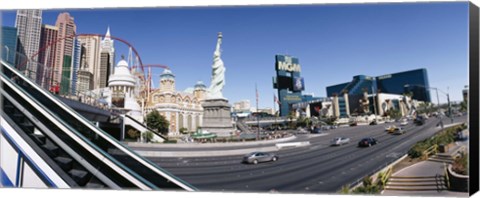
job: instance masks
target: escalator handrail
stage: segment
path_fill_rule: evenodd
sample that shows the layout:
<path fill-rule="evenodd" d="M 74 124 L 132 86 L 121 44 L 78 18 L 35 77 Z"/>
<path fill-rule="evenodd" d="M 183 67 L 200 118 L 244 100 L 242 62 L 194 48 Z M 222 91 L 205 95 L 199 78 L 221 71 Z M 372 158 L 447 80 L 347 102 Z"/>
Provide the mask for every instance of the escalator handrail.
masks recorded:
<path fill-rule="evenodd" d="M 16 75 L 36 89 L 46 97 L 62 108 L 91 130 L 106 140 L 108 140 L 110 144 L 115 145 L 115 147 L 127 154 L 151 170 L 162 176 L 166 178 L 177 185 L 188 191 L 193 191 L 197 190 L 194 187 L 162 169 L 162 168 L 145 159 L 136 153 L 132 150 L 116 140 L 112 137 L 106 133 L 101 131 L 97 127 L 80 115 L 75 111 L 63 103 L 57 98 L 52 96 L 50 93 L 45 90 L 28 78 L 24 76 L 21 72 L 14 68 L 8 63 L 0 59 L 1 64 L 6 67 Z"/>
<path fill-rule="evenodd" d="M 128 115 L 125 115 L 125 117 L 127 117 L 131 120 L 132 120 L 136 123 L 142 126 L 143 127 L 144 127 L 148 130 L 159 136 L 164 139 L 168 139 L 166 137 L 150 128 L 147 126 L 139 122 L 139 121 Z"/>
<path fill-rule="evenodd" d="M 84 136 L 80 135 L 79 132 L 72 128 L 47 108 L 34 99 L 31 95 L 23 90 L 13 83 L 2 73 L 0 77 L 2 83 L 10 87 L 14 87 L 17 94 L 25 96 L 23 98 L 33 106 L 36 106 L 39 111 L 48 119 L 64 132 L 71 138 L 73 139 L 81 145 L 93 155 L 101 161 L 111 167 L 116 167 L 116 170 L 120 171 L 119 175 L 123 175 L 122 176 L 138 186 L 139 188 L 148 190 L 156 187 L 146 180 L 112 157 L 104 151 L 91 142 L 87 140 Z M 136 180 L 136 183 L 132 182 Z"/>

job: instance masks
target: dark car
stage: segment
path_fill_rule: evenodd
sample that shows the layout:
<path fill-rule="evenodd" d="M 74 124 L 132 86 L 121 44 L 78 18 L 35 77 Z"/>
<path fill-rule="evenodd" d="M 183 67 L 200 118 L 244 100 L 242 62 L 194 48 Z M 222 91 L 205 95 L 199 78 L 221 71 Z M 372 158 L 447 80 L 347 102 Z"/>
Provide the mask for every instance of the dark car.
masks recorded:
<path fill-rule="evenodd" d="M 322 129 L 319 127 L 314 127 L 312 131 L 310 132 L 312 133 L 316 133 L 317 134 L 322 133 Z"/>
<path fill-rule="evenodd" d="M 363 139 L 359 141 L 358 146 L 361 147 L 369 147 L 378 143 L 378 141 L 376 139 L 369 137 L 365 138 L 363 138 Z"/>
<path fill-rule="evenodd" d="M 276 161 L 277 161 L 279 157 L 276 155 L 272 153 L 260 152 L 251 152 L 253 153 L 246 154 L 243 158 L 242 162 L 244 163 L 253 164 L 257 164 L 261 162 Z"/>
<path fill-rule="evenodd" d="M 425 122 L 426 118 L 422 116 L 417 116 L 414 121 L 415 124 L 418 125 L 423 125 Z"/>

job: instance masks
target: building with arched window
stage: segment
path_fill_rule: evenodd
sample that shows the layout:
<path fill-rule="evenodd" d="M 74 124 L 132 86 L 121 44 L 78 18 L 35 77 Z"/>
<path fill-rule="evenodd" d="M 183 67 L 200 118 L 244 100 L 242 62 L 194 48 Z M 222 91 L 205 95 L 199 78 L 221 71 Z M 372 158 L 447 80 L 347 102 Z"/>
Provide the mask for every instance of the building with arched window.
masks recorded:
<path fill-rule="evenodd" d="M 169 132 L 169 136 L 176 136 L 180 135 L 180 129 L 184 128 L 190 132 L 196 131 L 197 128 L 202 126 L 203 116 L 203 108 L 201 104 L 205 98 L 206 92 L 206 86 L 200 81 L 196 83 L 193 90 L 189 91 L 176 91 L 175 84 L 175 76 L 169 69 L 165 69 L 163 73 L 160 76 L 160 88 L 151 92 L 145 107 L 145 113 L 148 113 L 154 110 L 158 111 L 162 115 L 170 122 Z"/>

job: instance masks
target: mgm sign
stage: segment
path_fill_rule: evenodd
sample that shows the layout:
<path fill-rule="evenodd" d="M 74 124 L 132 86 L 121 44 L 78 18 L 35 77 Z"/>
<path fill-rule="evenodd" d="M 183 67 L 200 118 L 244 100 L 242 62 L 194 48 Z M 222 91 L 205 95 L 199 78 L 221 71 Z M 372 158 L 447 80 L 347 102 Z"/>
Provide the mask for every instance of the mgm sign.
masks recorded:
<path fill-rule="evenodd" d="M 301 68 L 298 60 L 300 59 L 285 55 L 275 55 L 275 64 L 276 76 L 273 77 L 273 88 L 278 90 L 278 94 L 280 101 L 280 116 L 286 116 L 290 111 L 290 105 L 302 101 L 302 96 L 301 92 L 305 89 L 304 80 L 301 76 Z"/>
<path fill-rule="evenodd" d="M 296 72 L 301 72 L 301 68 L 299 63 L 298 58 L 294 58 L 290 56 L 280 55 L 276 55 L 276 69 L 277 71 Z"/>

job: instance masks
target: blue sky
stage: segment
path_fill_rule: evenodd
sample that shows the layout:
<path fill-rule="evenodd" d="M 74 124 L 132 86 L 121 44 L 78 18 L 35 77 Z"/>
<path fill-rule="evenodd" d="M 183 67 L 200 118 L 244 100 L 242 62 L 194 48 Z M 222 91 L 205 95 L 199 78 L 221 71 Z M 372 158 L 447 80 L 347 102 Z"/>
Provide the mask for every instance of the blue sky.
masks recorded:
<path fill-rule="evenodd" d="M 313 93 L 317 96 L 326 96 L 325 86 L 351 81 L 354 75 L 363 74 L 373 76 L 426 67 L 431 86 L 450 93 L 451 100 L 462 100 L 461 91 L 464 85 L 468 85 L 468 4 L 464 2 L 453 3 L 410 3 L 292 6 L 165 8 L 121 9 L 44 10 L 42 23 L 54 25 L 57 16 L 60 12 L 67 11 L 74 17 L 77 25 L 77 33 L 105 33 L 108 25 L 112 35 L 126 40 L 132 44 L 140 54 L 144 64 L 162 64 L 170 66 L 176 77 L 177 90 L 183 90 L 194 85 L 196 81 L 201 80 L 209 86 L 213 53 L 215 48 L 217 32 L 223 32 L 222 56 L 226 69 L 226 85 L 223 92 L 231 103 L 248 98 L 254 106 L 255 98 L 255 84 L 257 84 L 260 97 L 260 108 L 273 106 L 273 95 L 272 78 L 275 74 L 274 67 L 275 54 L 287 54 L 299 58 L 306 87 L 305 93 Z M 14 26 L 15 12 L 2 12 L 3 25 Z M 121 54 L 128 54 L 126 46 L 116 41 L 117 61 Z M 158 87 L 158 79 L 161 69 L 154 69 L 154 84 Z M 440 94 L 440 102 L 446 101 L 446 97 Z"/>

